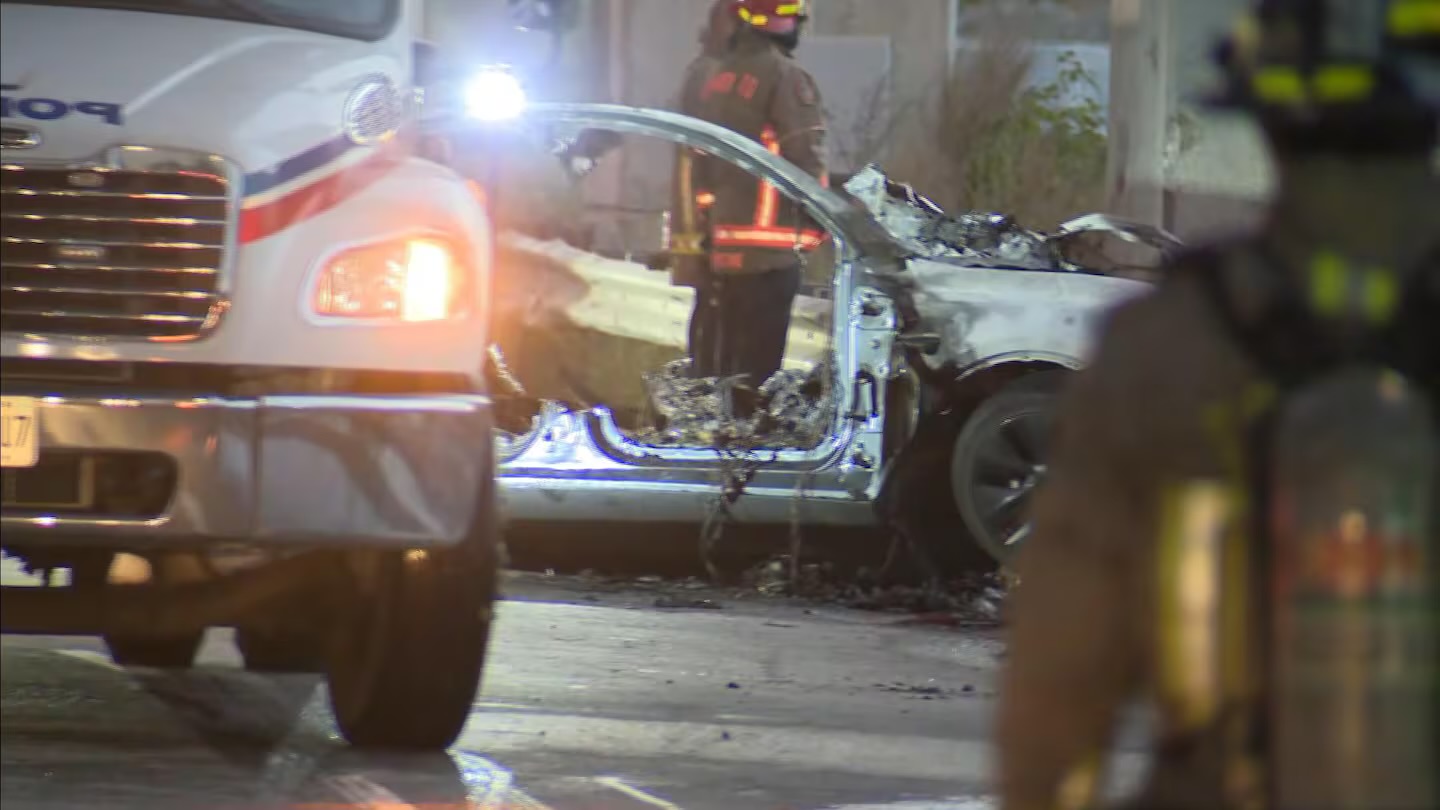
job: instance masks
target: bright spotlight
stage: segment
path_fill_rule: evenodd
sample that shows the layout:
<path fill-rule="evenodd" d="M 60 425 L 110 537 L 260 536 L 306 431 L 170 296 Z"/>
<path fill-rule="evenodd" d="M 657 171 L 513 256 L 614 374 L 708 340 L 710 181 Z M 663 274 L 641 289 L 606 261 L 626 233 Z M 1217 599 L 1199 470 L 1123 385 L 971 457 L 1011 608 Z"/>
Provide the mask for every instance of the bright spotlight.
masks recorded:
<path fill-rule="evenodd" d="M 466 111 L 469 117 L 483 121 L 497 122 L 518 118 L 525 110 L 527 102 L 526 94 L 518 78 L 508 71 L 497 69 L 486 69 L 474 76 L 465 87 L 464 96 Z"/>

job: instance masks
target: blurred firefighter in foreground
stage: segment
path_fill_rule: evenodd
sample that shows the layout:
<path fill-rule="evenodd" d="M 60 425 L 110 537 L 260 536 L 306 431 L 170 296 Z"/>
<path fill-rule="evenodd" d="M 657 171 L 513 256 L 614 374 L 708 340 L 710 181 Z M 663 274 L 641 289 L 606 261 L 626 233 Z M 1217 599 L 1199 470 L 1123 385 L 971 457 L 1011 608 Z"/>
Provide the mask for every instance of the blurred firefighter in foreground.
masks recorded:
<path fill-rule="evenodd" d="M 703 304 L 697 307 L 699 342 L 694 354 L 696 376 L 738 377 L 736 404 L 740 413 L 750 410 L 754 391 L 781 367 L 791 319 L 791 307 L 799 289 L 805 257 L 826 239 L 798 206 L 784 201 L 777 189 L 737 166 L 719 160 L 696 157 L 692 178 L 696 186 L 714 195 L 708 214 L 709 278 L 698 292 Z M 827 175 L 825 148 L 826 131 L 820 95 L 813 77 L 792 59 L 806 18 L 806 3 L 787 0 L 737 0 L 733 8 L 740 24 L 731 49 L 702 91 L 696 116 L 748 136 L 824 182 Z"/>
<path fill-rule="evenodd" d="M 1436 570 L 1440 384 L 1440 184 L 1433 163 L 1440 112 L 1440 3 L 1434 0 L 1263 0 L 1221 51 L 1229 101 L 1256 116 L 1272 147 L 1279 172 L 1278 191 L 1261 232 L 1235 243 L 1197 251 L 1175 263 L 1155 293 L 1116 312 L 1105 329 L 1095 362 L 1073 382 L 1058 418 L 1051 477 L 1037 497 L 1034 536 L 1021 552 L 997 729 L 1004 810 L 1099 807 L 1100 776 L 1123 709 L 1146 700 L 1158 711 L 1153 766 L 1136 806 L 1148 810 L 1438 808 Z"/>

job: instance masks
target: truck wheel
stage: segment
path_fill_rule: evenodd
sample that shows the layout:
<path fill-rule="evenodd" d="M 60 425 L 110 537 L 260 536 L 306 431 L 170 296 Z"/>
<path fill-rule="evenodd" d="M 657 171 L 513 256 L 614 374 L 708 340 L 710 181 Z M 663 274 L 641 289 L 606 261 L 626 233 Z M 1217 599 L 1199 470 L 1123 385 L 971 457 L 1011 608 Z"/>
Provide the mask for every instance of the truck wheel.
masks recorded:
<path fill-rule="evenodd" d="M 358 577 L 329 656 L 327 668 L 331 705 L 340 730 L 353 746 L 372 748 L 443 750 L 455 741 L 468 718 L 477 692 L 485 658 L 496 583 L 495 550 L 466 544 L 454 549 L 371 553 L 367 576 Z"/>
<path fill-rule="evenodd" d="M 326 667 L 326 638 L 310 633 L 269 631 L 250 627 L 236 628 L 235 643 L 242 657 L 246 670 L 254 672 L 279 673 L 312 673 L 323 672 Z"/>
<path fill-rule="evenodd" d="M 168 669 L 185 669 L 191 667 L 203 637 L 203 630 L 182 636 L 162 638 L 139 637 L 107 634 L 103 637 L 114 663 L 125 667 L 135 666 Z"/>
<path fill-rule="evenodd" d="M 1046 474 L 1050 438 L 1062 376 L 1052 372 L 1023 377 L 980 404 L 967 420 L 956 438 L 951 458 L 950 477 L 953 500 L 966 529 L 974 541 L 1001 565 L 1007 565 L 1032 529 L 1029 509 L 1033 494 Z"/>

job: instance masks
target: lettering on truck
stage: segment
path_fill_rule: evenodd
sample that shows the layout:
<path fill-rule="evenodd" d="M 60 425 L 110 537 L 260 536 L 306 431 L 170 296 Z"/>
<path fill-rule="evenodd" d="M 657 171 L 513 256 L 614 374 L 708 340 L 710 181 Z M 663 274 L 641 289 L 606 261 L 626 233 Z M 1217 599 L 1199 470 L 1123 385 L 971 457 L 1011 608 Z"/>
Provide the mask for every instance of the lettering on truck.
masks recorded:
<path fill-rule="evenodd" d="M 93 101 L 80 101 L 70 102 L 50 98 L 12 96 L 12 92 L 21 90 L 20 85 L 0 83 L 0 118 L 22 118 L 40 121 L 53 121 L 75 114 L 94 117 L 114 126 L 122 125 L 123 119 L 121 105 L 109 102 Z"/>

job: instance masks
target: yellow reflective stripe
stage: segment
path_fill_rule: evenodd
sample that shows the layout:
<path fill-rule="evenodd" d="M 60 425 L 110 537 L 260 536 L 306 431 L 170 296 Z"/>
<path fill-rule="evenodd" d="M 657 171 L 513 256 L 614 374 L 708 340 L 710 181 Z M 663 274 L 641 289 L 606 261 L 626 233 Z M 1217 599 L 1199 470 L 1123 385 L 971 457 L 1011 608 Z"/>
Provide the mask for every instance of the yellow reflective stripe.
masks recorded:
<path fill-rule="evenodd" d="M 1344 309 L 1349 276 L 1348 269 L 1343 259 L 1334 253 L 1323 252 L 1316 255 L 1312 260 L 1309 274 L 1311 303 L 1317 311 L 1329 316 L 1339 316 Z"/>
<path fill-rule="evenodd" d="M 1355 102 L 1367 98 L 1374 92 L 1376 79 L 1370 67 L 1362 65 L 1329 65 L 1321 68 L 1308 80 L 1296 68 L 1275 66 L 1259 69 L 1252 80 L 1252 87 L 1257 97 L 1266 102 L 1278 104 L 1300 104 L 1313 99 L 1329 103 Z"/>
<path fill-rule="evenodd" d="M 1395 36 L 1405 38 L 1440 35 L 1440 0 L 1394 0 L 1390 5 L 1388 17 L 1388 31 Z"/>
<path fill-rule="evenodd" d="M 1307 96 L 1305 83 L 1299 72 L 1295 68 L 1275 67 L 1259 69 L 1252 80 L 1252 87 L 1256 95 L 1263 101 L 1274 103 L 1297 104 L 1303 102 Z"/>
<path fill-rule="evenodd" d="M 738 15 L 742 21 L 757 26 L 764 26 L 770 21 L 770 17 L 766 14 L 754 12 L 741 6 L 738 10 Z M 805 6 L 804 2 L 795 2 L 797 3 L 782 4 L 776 7 L 775 12 L 776 17 L 787 17 L 798 16 L 804 13 Z"/>
<path fill-rule="evenodd" d="M 769 20 L 768 15 L 754 13 L 748 9 L 741 7 L 738 11 L 738 16 L 745 22 L 757 26 L 762 26 L 767 24 Z"/>
<path fill-rule="evenodd" d="M 1158 602 L 1161 691 L 1179 728 L 1196 729 L 1214 720 L 1225 684 L 1223 665 L 1226 649 L 1224 635 L 1226 618 L 1225 548 L 1237 509 L 1229 487 L 1222 481 L 1191 480 L 1171 487 L 1164 493 L 1158 560 Z"/>
<path fill-rule="evenodd" d="M 1309 275 L 1311 305 L 1324 316 L 1337 317 L 1344 315 L 1347 310 L 1353 312 L 1356 304 L 1360 307 L 1360 315 L 1372 323 L 1381 324 L 1389 322 L 1398 310 L 1400 301 L 1400 282 L 1394 273 L 1384 268 L 1369 268 L 1359 275 L 1339 255 L 1329 252 L 1321 252 L 1312 259 Z M 1355 301 L 1350 295 L 1353 283 L 1358 275 L 1361 285 L 1359 301 Z"/>
<path fill-rule="evenodd" d="M 1384 269 L 1372 269 L 1365 275 L 1364 298 L 1365 315 L 1374 323 L 1387 323 L 1392 319 L 1399 305 L 1399 284 L 1394 274 Z"/>
<path fill-rule="evenodd" d="M 671 235 L 671 253 L 678 255 L 700 255 L 704 253 L 703 246 L 704 234 L 699 233 L 680 232 Z"/>
<path fill-rule="evenodd" d="M 1335 65 L 1325 67 L 1319 70 L 1312 80 L 1314 90 L 1320 101 L 1335 102 L 1355 101 L 1370 97 L 1373 92 L 1375 84 L 1375 76 L 1368 67 Z"/>

